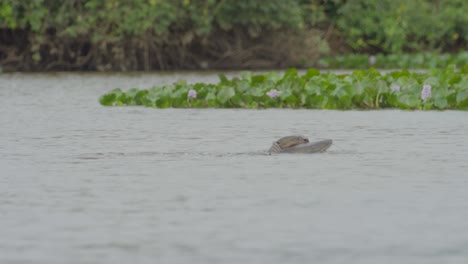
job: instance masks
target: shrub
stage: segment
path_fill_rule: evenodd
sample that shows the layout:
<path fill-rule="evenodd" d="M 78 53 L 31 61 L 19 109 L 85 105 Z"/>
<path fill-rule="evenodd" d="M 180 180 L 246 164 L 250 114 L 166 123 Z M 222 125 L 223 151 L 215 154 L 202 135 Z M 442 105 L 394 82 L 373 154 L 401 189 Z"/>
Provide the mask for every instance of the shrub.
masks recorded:
<path fill-rule="evenodd" d="M 402 0 L 349 0 L 340 8 L 337 23 L 348 43 L 354 50 L 374 50 L 389 53 L 399 53 L 406 50 L 443 49 L 450 49 L 458 44 L 465 45 L 468 38 L 468 19 L 466 15 L 468 11 L 468 3 L 463 0 L 441 0 L 437 1 L 421 0 L 406 1 Z"/>

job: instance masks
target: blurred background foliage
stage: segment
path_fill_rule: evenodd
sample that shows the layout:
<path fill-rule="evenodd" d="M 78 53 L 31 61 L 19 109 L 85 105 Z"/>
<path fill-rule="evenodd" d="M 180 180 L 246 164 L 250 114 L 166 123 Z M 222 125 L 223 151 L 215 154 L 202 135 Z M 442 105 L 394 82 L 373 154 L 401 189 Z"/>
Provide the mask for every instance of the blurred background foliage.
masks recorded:
<path fill-rule="evenodd" d="M 421 0 L 352 0 L 347 2 L 338 10 L 339 16 L 336 21 L 344 36 L 348 45 L 354 50 L 371 50 L 392 53 L 399 53 L 403 51 L 432 50 L 450 50 L 454 48 L 466 48 L 468 36 L 468 2 L 464 0 L 437 0 L 433 1 Z"/>
<path fill-rule="evenodd" d="M 394 54 L 423 51 L 444 52 L 454 52 L 465 50 L 468 42 L 468 0 L 300 0 L 137 0 L 0 0 L 0 64 L 6 70 L 119 70 L 234 68 L 269 68 L 316 65 L 320 58 L 341 53 L 373 53 Z"/>

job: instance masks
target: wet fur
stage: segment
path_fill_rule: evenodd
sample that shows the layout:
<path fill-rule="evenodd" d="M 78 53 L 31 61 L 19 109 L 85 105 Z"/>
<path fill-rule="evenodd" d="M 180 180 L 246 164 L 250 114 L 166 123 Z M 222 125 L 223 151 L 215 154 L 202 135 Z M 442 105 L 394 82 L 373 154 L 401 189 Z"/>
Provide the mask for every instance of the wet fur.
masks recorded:
<path fill-rule="evenodd" d="M 309 142 L 308 138 L 301 136 L 287 136 L 280 139 L 276 142 L 281 149 L 284 149 L 292 147 Z"/>

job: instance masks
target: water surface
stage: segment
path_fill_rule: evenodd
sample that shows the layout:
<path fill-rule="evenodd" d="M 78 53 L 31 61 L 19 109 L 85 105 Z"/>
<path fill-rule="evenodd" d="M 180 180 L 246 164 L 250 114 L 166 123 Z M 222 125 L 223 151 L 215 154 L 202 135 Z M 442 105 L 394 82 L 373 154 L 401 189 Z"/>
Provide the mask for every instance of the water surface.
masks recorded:
<path fill-rule="evenodd" d="M 171 74 L 98 75 L 94 74 L 0 74 L 0 263 L 325 263 L 468 263 L 468 112 L 355 111 L 182 109 L 153 109 L 138 107 L 101 107 L 97 97 L 113 88 L 149 87 L 183 78 L 189 81 L 214 82 L 216 74 L 177 73 Z M 288 134 L 304 134 L 313 139 L 333 138 L 335 143 L 325 154 L 264 156 L 273 140 Z"/>

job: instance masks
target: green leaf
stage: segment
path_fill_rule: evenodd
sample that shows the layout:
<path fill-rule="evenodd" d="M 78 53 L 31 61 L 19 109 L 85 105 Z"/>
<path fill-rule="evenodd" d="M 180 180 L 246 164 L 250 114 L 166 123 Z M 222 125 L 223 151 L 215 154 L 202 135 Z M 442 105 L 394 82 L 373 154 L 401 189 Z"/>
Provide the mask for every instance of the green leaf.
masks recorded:
<path fill-rule="evenodd" d="M 112 93 L 108 93 L 110 94 L 106 94 L 100 97 L 99 101 L 102 105 L 107 106 L 112 106 L 115 102 L 117 97 L 116 94 Z"/>
<path fill-rule="evenodd" d="M 414 95 L 406 94 L 400 94 L 402 95 L 398 96 L 398 103 L 404 107 L 405 109 L 408 108 L 414 108 L 412 109 L 419 107 L 421 103 L 421 101 L 418 96 Z"/>
<path fill-rule="evenodd" d="M 142 91 L 138 91 L 134 98 L 135 103 L 136 105 L 140 105 L 144 104 L 143 98 L 148 94 L 148 91 L 146 90 L 140 90 Z"/>
<path fill-rule="evenodd" d="M 217 95 L 217 100 L 218 98 L 219 102 L 223 104 L 227 102 L 231 97 L 235 95 L 235 91 L 233 87 L 225 86 L 223 86 L 220 91 L 219 91 Z"/>
<path fill-rule="evenodd" d="M 308 69 L 305 75 L 303 76 L 307 79 L 309 79 L 315 76 L 319 76 L 320 75 L 320 71 L 316 69 Z"/>
<path fill-rule="evenodd" d="M 220 80 L 220 84 L 226 85 L 230 84 L 230 82 L 226 77 L 224 74 L 218 74 L 218 76 Z"/>
<path fill-rule="evenodd" d="M 434 99 L 434 105 L 439 109 L 443 109 L 447 108 L 448 104 L 447 99 L 444 97 L 438 97 Z"/>
<path fill-rule="evenodd" d="M 231 100 L 232 106 L 236 107 L 240 107 L 244 106 L 244 104 L 241 97 L 238 95 L 234 95 L 233 97 L 232 95 L 230 102 Z"/>
<path fill-rule="evenodd" d="M 263 75 L 256 75 L 252 76 L 251 80 L 251 84 L 253 85 L 257 85 L 263 83 L 265 80 L 265 76 Z"/>
<path fill-rule="evenodd" d="M 126 92 L 126 95 L 129 97 L 134 97 L 139 91 L 139 89 L 137 88 L 132 88 L 130 89 Z"/>
<path fill-rule="evenodd" d="M 298 74 L 296 69 L 295 68 L 291 68 L 287 70 L 286 71 L 284 75 L 284 78 L 294 78 L 298 77 Z"/>
<path fill-rule="evenodd" d="M 309 95 L 312 94 L 320 94 L 321 90 L 319 85 L 316 83 L 312 81 L 308 81 L 305 86 L 305 90 Z"/>
<path fill-rule="evenodd" d="M 240 73 L 241 77 L 243 80 L 247 80 L 250 83 L 251 82 L 252 74 L 251 72 L 247 72 L 245 71 Z"/>
<path fill-rule="evenodd" d="M 457 93 L 456 99 L 457 105 L 463 104 L 466 101 L 468 101 L 468 89 L 462 89 L 464 90 L 459 90 Z"/>
<path fill-rule="evenodd" d="M 255 97 L 261 97 L 265 95 L 265 92 L 260 88 L 251 88 L 251 89 L 247 91 L 247 94 L 251 95 Z"/>

